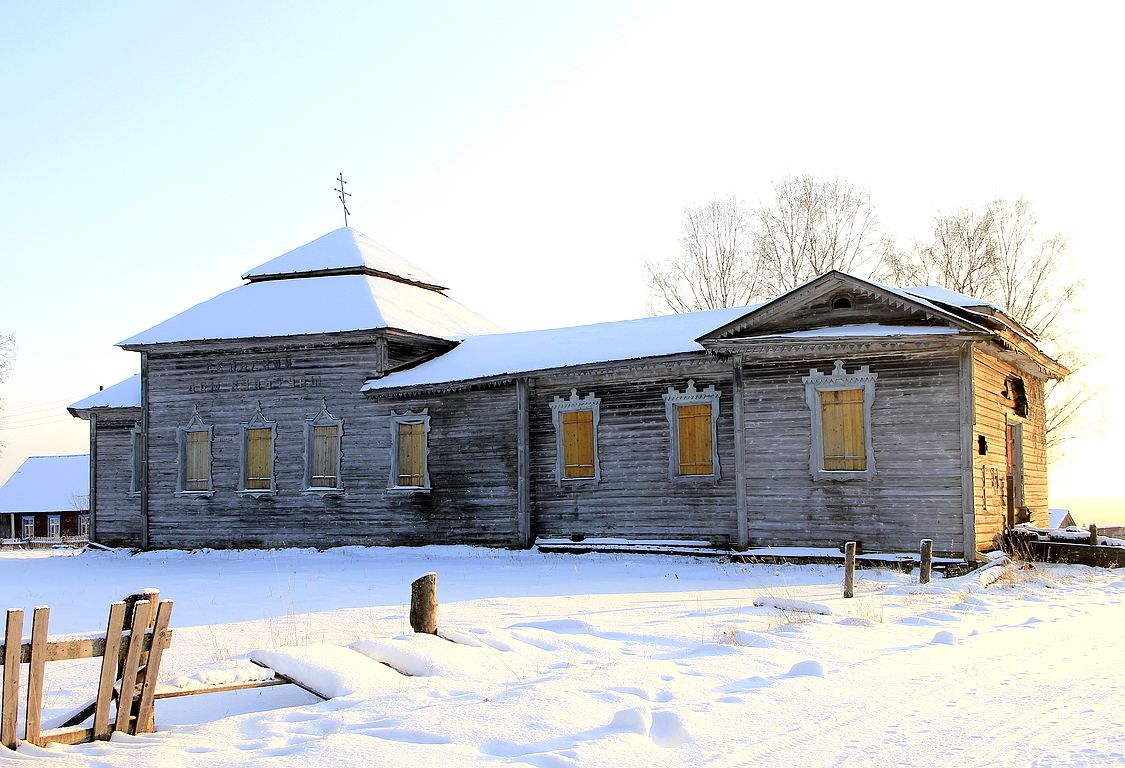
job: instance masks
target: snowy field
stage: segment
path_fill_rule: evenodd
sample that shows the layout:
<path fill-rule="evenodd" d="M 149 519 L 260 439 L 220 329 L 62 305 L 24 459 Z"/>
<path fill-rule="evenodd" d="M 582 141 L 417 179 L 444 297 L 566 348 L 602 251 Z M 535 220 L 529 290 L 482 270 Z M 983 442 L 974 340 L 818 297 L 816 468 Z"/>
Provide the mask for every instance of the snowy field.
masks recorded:
<path fill-rule="evenodd" d="M 345 548 L 327 551 L 98 553 L 5 553 L 0 556 L 0 582 L 7 607 L 52 606 L 51 634 L 102 630 L 109 602 L 150 585 L 175 602 L 173 646 L 165 657 L 162 679 L 189 678 L 255 654 L 301 674 L 335 697 L 324 702 L 293 686 L 159 701 L 158 733 L 70 747 L 0 749 L 0 762 L 37 760 L 50 766 L 368 766 L 530 765 L 545 768 L 599 766 L 801 765 L 1033 766 L 1118 765 L 1125 761 L 1125 573 L 1075 566 L 1006 569 L 989 587 L 975 574 L 918 587 L 908 575 L 882 570 L 859 571 L 855 600 L 840 599 L 841 569 L 831 566 L 770 566 L 639 555 L 557 555 L 450 547 L 413 549 Z M 47 723 L 85 702 L 93 688 L 96 662 L 48 664 Z M 439 573 L 440 625 L 446 639 L 408 634 L 409 582 L 428 571 Z"/>

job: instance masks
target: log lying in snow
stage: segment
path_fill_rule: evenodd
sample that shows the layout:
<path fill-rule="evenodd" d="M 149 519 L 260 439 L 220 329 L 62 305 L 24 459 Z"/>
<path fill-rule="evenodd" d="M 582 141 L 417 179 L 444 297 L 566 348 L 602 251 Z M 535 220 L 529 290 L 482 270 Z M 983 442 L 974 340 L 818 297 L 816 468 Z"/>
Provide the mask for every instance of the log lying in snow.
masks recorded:
<path fill-rule="evenodd" d="M 786 598 L 781 598 L 769 596 L 761 596 L 754 601 L 754 607 L 769 607 L 786 611 L 809 613 L 821 615 L 831 615 L 831 610 L 825 605 L 805 601 Z"/>

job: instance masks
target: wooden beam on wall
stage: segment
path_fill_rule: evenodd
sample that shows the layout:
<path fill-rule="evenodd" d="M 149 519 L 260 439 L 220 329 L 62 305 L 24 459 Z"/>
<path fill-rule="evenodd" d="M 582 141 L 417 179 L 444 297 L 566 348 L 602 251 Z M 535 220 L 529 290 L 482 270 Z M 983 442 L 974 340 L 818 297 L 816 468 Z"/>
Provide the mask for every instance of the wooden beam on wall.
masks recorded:
<path fill-rule="evenodd" d="M 517 407 L 517 515 L 518 545 L 528 549 L 532 544 L 532 536 L 530 516 L 531 501 L 530 496 L 529 393 L 529 383 L 527 378 L 521 378 L 516 381 Z"/>
<path fill-rule="evenodd" d="M 974 434 L 975 426 L 974 403 L 974 344 L 967 343 L 962 346 L 960 354 L 960 400 L 961 464 L 963 551 L 966 561 L 973 563 L 976 559 L 976 535 L 974 477 L 975 468 L 974 451 Z"/>
<path fill-rule="evenodd" d="M 141 495 L 141 536 L 140 545 L 142 549 L 148 549 L 149 543 L 149 447 L 148 367 L 148 352 L 141 352 L 141 441 L 142 445 L 141 468 L 141 483 L 140 487 Z"/>
<path fill-rule="evenodd" d="M 88 535 L 89 541 L 96 541 L 96 511 L 97 443 L 97 414 L 91 411 L 89 422 L 90 439 L 89 456 L 89 474 L 88 509 L 90 524 Z"/>
<path fill-rule="evenodd" d="M 746 457 L 745 434 L 743 362 L 741 355 L 733 355 L 732 359 L 733 363 L 733 414 L 735 430 L 735 493 L 737 524 L 737 549 L 744 549 L 748 547 L 749 540 L 748 531 L 748 511 L 746 487 Z"/>

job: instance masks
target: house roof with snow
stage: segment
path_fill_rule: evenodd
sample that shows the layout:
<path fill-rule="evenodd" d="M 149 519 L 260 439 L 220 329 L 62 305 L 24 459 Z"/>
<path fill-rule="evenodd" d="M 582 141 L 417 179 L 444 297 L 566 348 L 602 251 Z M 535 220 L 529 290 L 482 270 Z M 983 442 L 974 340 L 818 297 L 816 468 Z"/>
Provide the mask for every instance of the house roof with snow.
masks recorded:
<path fill-rule="evenodd" d="M 68 406 L 68 410 L 73 414 L 78 411 L 100 409 L 123 408 L 139 408 L 141 404 L 141 374 L 135 374 L 130 377 Z"/>
<path fill-rule="evenodd" d="M 30 456 L 0 488 L 0 514 L 20 513 L 84 511 L 88 510 L 89 486 L 89 457 L 86 453 L 76 455 L 40 456 Z"/>
<path fill-rule="evenodd" d="M 192 341 L 276 337 L 380 329 L 393 329 L 431 337 L 456 339 L 502 330 L 490 321 L 446 295 L 445 289 L 426 273 L 352 228 L 344 227 L 248 271 L 244 276 L 249 282 L 211 298 L 119 343 L 125 349 Z"/>

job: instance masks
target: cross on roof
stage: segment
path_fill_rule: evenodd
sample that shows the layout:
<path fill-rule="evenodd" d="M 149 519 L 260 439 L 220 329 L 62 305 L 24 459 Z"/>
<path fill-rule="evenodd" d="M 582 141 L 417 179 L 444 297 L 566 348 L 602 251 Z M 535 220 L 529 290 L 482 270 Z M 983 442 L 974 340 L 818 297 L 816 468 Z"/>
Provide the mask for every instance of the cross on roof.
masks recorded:
<path fill-rule="evenodd" d="M 343 208 L 344 214 L 344 224 L 346 228 L 348 225 L 348 217 L 350 213 L 347 207 L 346 198 L 351 196 L 351 193 L 346 192 L 346 182 L 341 172 L 340 172 L 337 180 L 339 184 L 339 188 L 334 188 L 334 191 L 338 193 L 338 196 Z"/>

